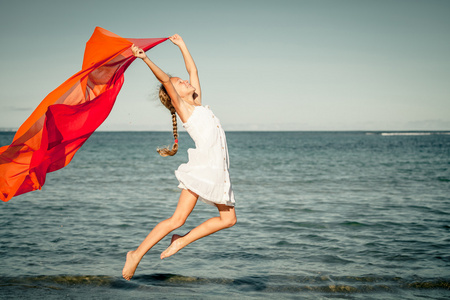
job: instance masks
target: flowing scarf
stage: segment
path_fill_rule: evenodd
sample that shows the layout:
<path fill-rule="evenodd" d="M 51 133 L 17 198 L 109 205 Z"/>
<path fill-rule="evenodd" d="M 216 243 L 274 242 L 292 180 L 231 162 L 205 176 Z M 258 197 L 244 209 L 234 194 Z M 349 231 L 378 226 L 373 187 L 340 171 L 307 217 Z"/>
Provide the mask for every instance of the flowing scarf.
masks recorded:
<path fill-rule="evenodd" d="M 146 51 L 163 42 L 169 38 L 125 39 L 98 26 L 86 45 L 82 67 L 82 70 L 71 77 L 44 98 L 27 120 L 18 129 L 11 144 L 0 148 L 0 199 L 5 202 L 18 195 L 39 189 L 44 185 L 47 173 L 58 170 L 69 164 L 76 152 L 109 115 L 124 81 L 124 73 L 130 64 L 136 59 L 129 48 L 134 44 Z"/>

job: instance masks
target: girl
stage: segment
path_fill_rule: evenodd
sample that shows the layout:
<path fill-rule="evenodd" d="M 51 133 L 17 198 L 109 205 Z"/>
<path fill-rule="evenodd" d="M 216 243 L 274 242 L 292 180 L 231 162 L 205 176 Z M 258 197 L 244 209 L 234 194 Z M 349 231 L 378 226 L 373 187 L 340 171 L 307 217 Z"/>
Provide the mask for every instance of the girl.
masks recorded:
<path fill-rule="evenodd" d="M 219 121 L 208 107 L 201 106 L 201 90 L 196 66 L 182 38 L 176 34 L 169 39 L 181 50 L 190 81 L 181 79 L 177 77 L 170 77 L 165 73 L 148 58 L 143 50 L 133 45 L 131 49 L 135 57 L 141 58 L 149 67 L 161 84 L 159 95 L 161 101 L 172 114 L 175 141 L 172 149 L 157 149 L 162 156 L 174 155 L 178 149 L 177 119 L 176 113 L 191 137 L 195 141 L 196 148 L 188 150 L 189 160 L 187 164 L 182 164 L 175 172 L 181 192 L 176 210 L 171 217 L 159 223 L 148 235 L 136 250 L 128 252 L 125 265 L 122 274 L 126 280 L 130 280 L 143 256 L 157 243 L 169 233 L 182 226 L 199 199 L 209 204 L 216 206 L 220 216 L 209 219 L 183 236 L 173 234 L 170 246 L 160 255 L 161 259 L 171 256 L 192 242 L 222 229 L 233 226 L 236 222 L 236 218 L 234 206 L 235 202 L 229 176 L 229 165 L 227 145 L 224 132 Z"/>

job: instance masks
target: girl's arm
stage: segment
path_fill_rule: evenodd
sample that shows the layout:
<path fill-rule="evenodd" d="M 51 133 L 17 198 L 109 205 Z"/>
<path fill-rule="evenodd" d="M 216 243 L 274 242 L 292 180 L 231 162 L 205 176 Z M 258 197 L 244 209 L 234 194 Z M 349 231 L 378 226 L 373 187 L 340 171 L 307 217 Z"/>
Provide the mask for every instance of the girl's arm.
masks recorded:
<path fill-rule="evenodd" d="M 181 118 L 180 111 L 180 107 L 181 99 L 170 80 L 170 77 L 155 64 L 149 59 L 143 50 L 134 45 L 132 45 L 131 49 L 135 57 L 140 58 L 146 63 L 151 70 L 155 76 L 163 85 L 172 101 L 172 104 L 175 108 L 180 116 Z"/>
<path fill-rule="evenodd" d="M 183 56 L 185 63 L 186 69 L 189 75 L 189 80 L 191 85 L 196 89 L 195 94 L 197 94 L 195 101 L 201 105 L 201 91 L 197 68 L 193 59 L 189 51 L 182 38 L 177 33 L 169 38 L 173 43 L 179 47 Z"/>

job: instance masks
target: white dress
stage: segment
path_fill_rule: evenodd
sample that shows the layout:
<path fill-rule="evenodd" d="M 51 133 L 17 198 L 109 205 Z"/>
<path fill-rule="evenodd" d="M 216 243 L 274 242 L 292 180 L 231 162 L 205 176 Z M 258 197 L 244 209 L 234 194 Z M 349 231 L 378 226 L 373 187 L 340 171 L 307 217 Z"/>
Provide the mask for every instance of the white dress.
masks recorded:
<path fill-rule="evenodd" d="M 188 163 L 180 165 L 175 174 L 180 183 L 179 188 L 190 190 L 199 196 L 200 200 L 211 205 L 218 204 L 224 204 L 228 206 L 235 206 L 234 194 L 231 185 L 229 171 L 229 159 L 225 133 L 218 119 L 209 108 L 209 106 L 196 106 L 192 114 L 183 126 L 187 131 L 195 143 L 196 148 L 187 150 L 189 159 Z"/>

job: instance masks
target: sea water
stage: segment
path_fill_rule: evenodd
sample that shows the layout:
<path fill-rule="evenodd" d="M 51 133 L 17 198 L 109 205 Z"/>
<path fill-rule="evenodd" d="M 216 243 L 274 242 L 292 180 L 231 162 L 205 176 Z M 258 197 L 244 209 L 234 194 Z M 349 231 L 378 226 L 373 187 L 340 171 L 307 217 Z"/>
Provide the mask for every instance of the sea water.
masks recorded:
<path fill-rule="evenodd" d="M 170 243 L 169 235 L 145 255 L 131 282 L 120 278 L 126 252 L 136 248 L 155 225 L 173 213 L 180 193 L 173 171 L 182 163 L 187 161 L 187 149 L 195 146 L 185 132 L 180 135 L 180 151 L 175 157 L 161 158 L 154 149 L 171 143 L 171 134 L 167 132 L 97 132 L 89 139 L 67 167 L 48 175 L 42 190 L 24 194 L 0 205 L 0 299 L 259 299 L 446 299 L 450 297 L 450 135 L 443 133 L 384 134 L 375 132 L 227 132 L 230 157 L 232 182 L 235 193 L 238 222 L 235 226 L 195 242 L 171 257 L 160 260 L 159 255 Z M 184 226 L 174 233 L 183 234 L 207 219 L 217 215 L 217 208 L 199 202 Z M 11 142 L 14 133 L 1 132 L 0 146 Z"/>

